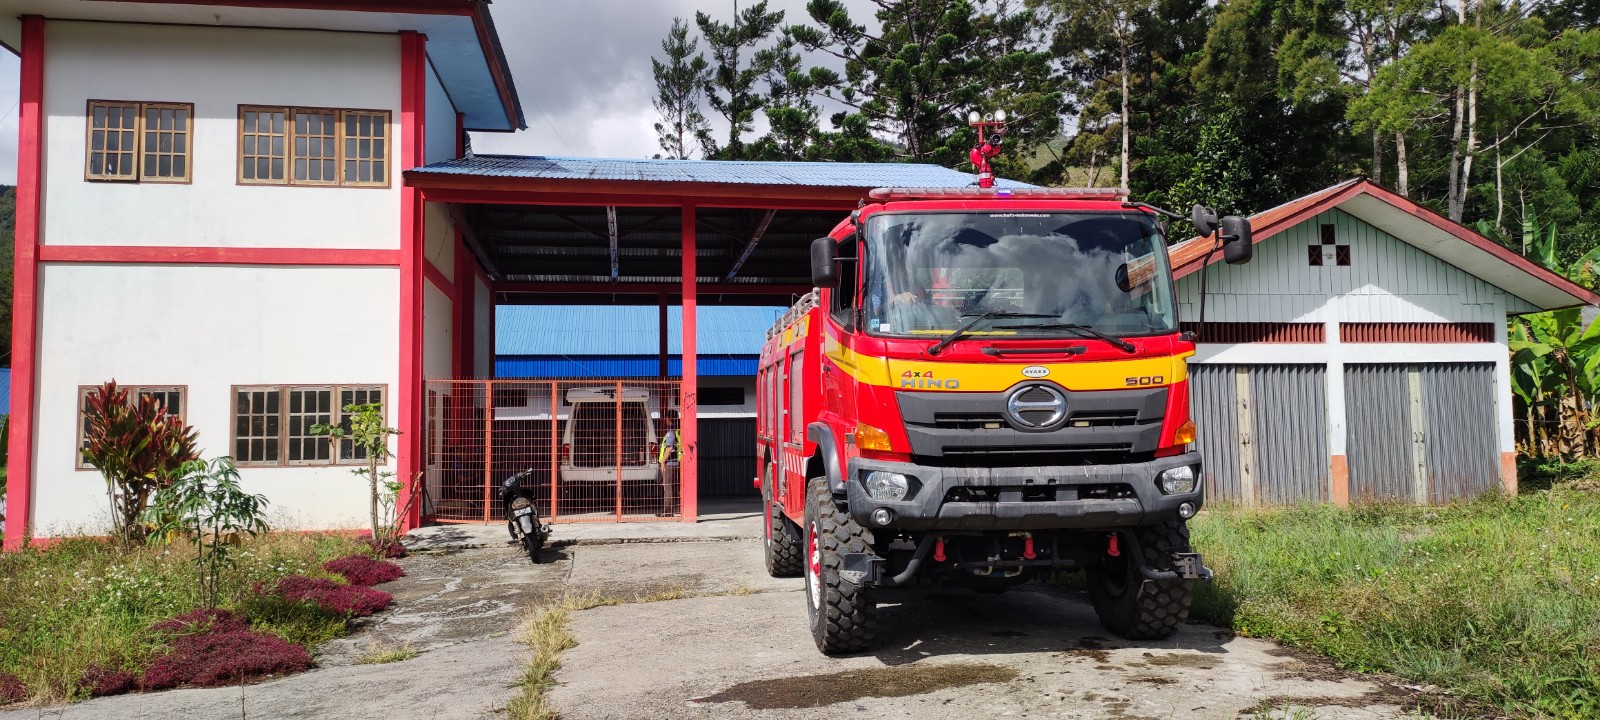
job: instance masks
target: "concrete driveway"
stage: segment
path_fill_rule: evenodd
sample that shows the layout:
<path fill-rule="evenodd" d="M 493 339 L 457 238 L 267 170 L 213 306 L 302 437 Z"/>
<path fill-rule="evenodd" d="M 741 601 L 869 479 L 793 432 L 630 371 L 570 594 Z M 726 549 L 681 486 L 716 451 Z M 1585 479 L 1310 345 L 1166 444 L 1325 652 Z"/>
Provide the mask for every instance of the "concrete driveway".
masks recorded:
<path fill-rule="evenodd" d="M 1029 585 L 1000 596 L 979 595 L 963 589 L 930 588 L 881 593 L 879 650 L 836 660 L 817 653 L 806 628 L 802 581 L 768 579 L 762 566 L 759 541 L 650 546 L 578 549 L 574 579 L 674 583 L 703 596 L 660 602 L 595 608 L 572 615 L 578 646 L 564 653 L 551 698 L 567 720 L 616 718 L 816 718 L 846 715 L 880 718 L 1234 718 L 1245 712 L 1298 711 L 1301 718 L 1404 718 L 1408 694 L 1378 680 L 1343 674 L 1326 661 L 1205 625 L 1189 625 L 1166 642 L 1128 644 L 1102 631 L 1085 594 Z"/>
<path fill-rule="evenodd" d="M 463 528 L 435 531 L 430 550 L 401 561 L 409 576 L 380 587 L 396 595 L 395 608 L 362 623 L 354 634 L 321 648 L 313 671 L 240 688 L 194 689 L 103 698 L 65 707 L 0 712 L 0 720 L 43 718 L 377 718 L 393 719 L 500 718 L 531 653 L 514 639 L 533 608 L 566 592 L 632 598 L 674 590 L 689 595 L 683 599 L 592 608 L 570 616 L 579 645 L 565 652 L 551 697 L 564 718 L 831 718 L 843 715 L 880 718 L 1231 718 L 1248 711 L 1305 718 L 1402 718 L 1408 694 L 1374 678 L 1348 675 L 1319 659 L 1203 625 L 1190 625 L 1165 643 L 1124 643 L 1103 633 L 1083 595 L 1032 585 L 998 597 L 931 587 L 883 594 L 879 651 L 838 660 L 819 655 L 807 635 L 801 581 L 770 579 L 762 568 L 758 515 L 726 507 L 709 523 L 628 528 L 625 537 L 606 538 L 601 529 L 556 530 L 557 541 L 582 541 L 546 551 L 547 564 L 535 566 L 493 532 Z M 414 659 L 383 665 L 354 664 L 363 654 L 403 646 L 421 651 Z"/>

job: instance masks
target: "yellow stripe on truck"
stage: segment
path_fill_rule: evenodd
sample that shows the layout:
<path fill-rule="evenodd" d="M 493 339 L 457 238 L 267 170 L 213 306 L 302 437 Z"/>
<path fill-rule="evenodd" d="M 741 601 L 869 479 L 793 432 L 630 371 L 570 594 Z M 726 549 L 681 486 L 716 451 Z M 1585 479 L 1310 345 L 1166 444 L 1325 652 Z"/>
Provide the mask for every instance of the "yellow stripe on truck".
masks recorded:
<path fill-rule="evenodd" d="M 1185 359 L 1190 353 L 1162 357 L 1091 362 L 1043 363 L 1028 365 L 1013 363 L 969 363 L 890 359 L 862 356 L 829 339 L 825 346 L 828 357 L 840 368 L 861 383 L 903 389 L 979 392 L 994 392 L 1008 389 L 1023 381 L 1047 379 L 1069 390 L 1084 391 L 1166 386 L 1185 380 L 1187 376 Z"/>

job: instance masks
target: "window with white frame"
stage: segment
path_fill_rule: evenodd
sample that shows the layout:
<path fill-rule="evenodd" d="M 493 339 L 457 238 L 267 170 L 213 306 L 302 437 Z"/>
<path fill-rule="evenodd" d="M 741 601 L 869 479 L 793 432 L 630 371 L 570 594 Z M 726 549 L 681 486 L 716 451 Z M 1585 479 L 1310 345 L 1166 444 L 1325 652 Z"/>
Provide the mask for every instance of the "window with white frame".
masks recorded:
<path fill-rule="evenodd" d="M 351 421 L 344 408 L 352 405 L 385 404 L 385 388 L 380 385 L 274 385 L 270 386 L 237 386 L 233 388 L 233 420 L 232 445 L 236 462 L 242 466 L 286 466 L 356 464 L 366 462 L 366 452 L 348 439 L 342 441 L 336 454 L 327 435 L 316 434 L 312 429 L 318 425 L 340 425 L 348 430 Z"/>
<path fill-rule="evenodd" d="M 389 111 L 263 106 L 240 106 L 238 182 L 245 184 L 307 185 L 389 187 L 390 115 Z"/>
<path fill-rule="evenodd" d="M 119 385 L 119 389 L 127 390 L 129 403 L 136 403 L 145 397 L 152 397 L 161 404 L 168 414 L 184 421 L 186 410 L 186 387 L 178 385 Z M 95 469 L 85 461 L 83 451 L 87 449 L 89 426 L 87 411 L 87 405 L 90 394 L 99 390 L 101 386 L 97 385 L 89 386 L 85 385 L 78 388 L 78 451 L 76 461 L 76 468 L 82 470 Z"/>
<path fill-rule="evenodd" d="M 88 104 L 85 179 L 95 181 L 170 183 L 188 183 L 191 176 L 191 146 L 193 104 L 91 100 Z"/>

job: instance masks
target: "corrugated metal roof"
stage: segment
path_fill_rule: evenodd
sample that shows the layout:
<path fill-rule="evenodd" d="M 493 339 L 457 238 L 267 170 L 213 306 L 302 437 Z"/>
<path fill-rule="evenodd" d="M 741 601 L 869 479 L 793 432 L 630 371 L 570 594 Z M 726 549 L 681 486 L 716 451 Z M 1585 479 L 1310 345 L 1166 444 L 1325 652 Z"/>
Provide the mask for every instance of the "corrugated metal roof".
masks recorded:
<path fill-rule="evenodd" d="M 495 378 L 529 378 L 656 377 L 659 372 L 659 361 L 656 357 L 613 356 L 498 356 L 495 365 Z M 758 357 L 754 355 L 742 356 L 698 357 L 697 368 L 700 376 L 754 376 L 758 365 Z M 682 370 L 681 358 L 674 357 L 668 360 L 668 377 L 680 377 Z"/>
<path fill-rule="evenodd" d="M 10 415 L 11 391 L 11 377 L 12 371 L 8 368 L 0 369 L 0 414 L 6 415 Z"/>
<path fill-rule="evenodd" d="M 730 161 L 592 158 L 536 156 L 476 155 L 471 157 L 446 160 L 412 170 L 417 173 L 571 180 L 605 180 L 863 188 L 892 187 L 928 187 L 955 188 L 973 185 L 974 174 L 928 164 Z M 999 179 L 999 187 L 1034 187 L 1028 184 Z"/>
<path fill-rule="evenodd" d="M 519 355 L 528 356 L 647 356 L 653 359 L 659 353 L 658 308 L 650 306 L 500 306 L 496 309 L 495 352 L 497 356 Z M 709 306 L 699 308 L 697 314 L 697 353 L 701 355 L 758 355 L 766 332 L 784 308 L 763 307 Z M 681 353 L 681 307 L 668 307 L 669 354 Z"/>

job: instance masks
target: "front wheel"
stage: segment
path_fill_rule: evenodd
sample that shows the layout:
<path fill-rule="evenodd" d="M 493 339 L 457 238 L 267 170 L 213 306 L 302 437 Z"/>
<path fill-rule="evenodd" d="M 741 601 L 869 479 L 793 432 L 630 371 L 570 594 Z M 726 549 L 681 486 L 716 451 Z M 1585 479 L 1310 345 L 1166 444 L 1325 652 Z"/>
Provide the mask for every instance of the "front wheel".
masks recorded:
<path fill-rule="evenodd" d="M 766 568 L 771 576 L 779 578 L 796 577 L 803 573 L 803 540 L 800 529 L 784 515 L 773 498 L 775 478 L 772 465 L 768 465 L 764 471 L 762 487 L 763 508 L 765 512 L 764 523 L 764 551 Z"/>
<path fill-rule="evenodd" d="M 809 481 L 805 519 L 805 565 L 808 620 L 816 646 L 826 655 L 863 651 L 871 646 L 876 630 L 876 607 L 872 589 L 845 581 L 841 576 L 844 555 L 850 553 L 872 553 L 873 535 L 837 506 L 824 478 L 814 478 Z"/>
<path fill-rule="evenodd" d="M 1091 562 L 1087 570 L 1089 592 L 1100 621 L 1107 630 L 1123 638 L 1135 640 L 1161 639 L 1172 635 L 1188 616 L 1191 604 L 1194 580 L 1186 579 L 1164 580 L 1147 580 L 1142 575 L 1129 543 L 1124 542 L 1121 547 L 1126 548 L 1117 558 L 1102 554 L 1098 560 Z M 1172 553 L 1190 551 L 1188 527 L 1184 521 L 1172 521 L 1133 529 L 1123 534 L 1135 536 L 1144 564 L 1158 570 L 1172 570 Z"/>

